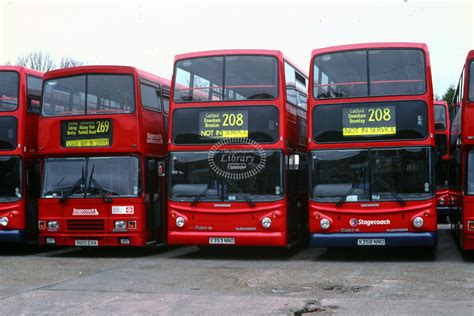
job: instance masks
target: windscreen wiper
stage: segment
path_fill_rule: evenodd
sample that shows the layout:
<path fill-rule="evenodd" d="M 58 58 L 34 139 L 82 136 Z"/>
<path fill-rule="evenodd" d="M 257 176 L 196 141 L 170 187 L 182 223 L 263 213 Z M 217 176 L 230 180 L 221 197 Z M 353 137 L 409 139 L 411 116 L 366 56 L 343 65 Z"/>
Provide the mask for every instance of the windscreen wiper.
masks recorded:
<path fill-rule="evenodd" d="M 336 204 L 337 207 L 339 207 L 343 205 L 347 198 L 355 189 L 354 184 L 352 184 L 351 188 L 346 192 Z"/>
<path fill-rule="evenodd" d="M 105 203 L 111 203 L 112 201 L 112 199 L 108 196 L 106 194 L 104 190 L 97 180 L 93 178 L 94 168 L 95 170 L 95 165 L 93 165 L 90 176 L 88 186 L 86 192 L 88 192 L 88 190 L 91 186 L 91 184 L 94 184 L 102 198 L 103 198 Z"/>
<path fill-rule="evenodd" d="M 79 178 L 71 189 L 61 197 L 60 201 L 61 203 L 65 203 L 65 201 L 81 187 L 85 182 L 84 167 L 82 167 L 82 173 L 81 178 Z"/>
<path fill-rule="evenodd" d="M 205 196 L 206 196 L 207 191 L 212 187 L 210 185 L 212 181 L 208 183 L 205 189 L 201 191 L 198 195 L 196 195 L 194 199 L 191 203 L 191 206 L 196 206 L 201 198 Z"/>
<path fill-rule="evenodd" d="M 246 193 L 244 193 L 242 189 L 235 183 L 229 179 L 223 177 L 224 180 L 235 190 L 246 200 L 251 207 L 255 207 L 256 205 L 250 198 Z"/>
<path fill-rule="evenodd" d="M 405 206 L 406 204 L 406 203 L 392 188 L 386 181 L 381 178 L 377 176 L 376 178 L 375 176 L 376 181 L 378 182 L 388 190 L 395 198 L 399 202 L 401 206 Z"/>

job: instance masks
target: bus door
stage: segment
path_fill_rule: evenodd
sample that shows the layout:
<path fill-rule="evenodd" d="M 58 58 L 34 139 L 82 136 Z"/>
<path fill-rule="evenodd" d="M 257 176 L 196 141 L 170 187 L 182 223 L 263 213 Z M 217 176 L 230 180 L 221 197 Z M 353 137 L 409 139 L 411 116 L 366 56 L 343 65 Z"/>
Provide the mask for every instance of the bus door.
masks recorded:
<path fill-rule="evenodd" d="M 165 226 L 166 224 L 164 218 L 165 214 L 163 204 L 164 206 L 164 195 L 162 178 L 164 175 L 164 169 L 163 160 L 159 160 L 150 158 L 146 158 L 145 174 L 146 182 L 145 194 L 146 208 L 146 218 L 147 240 L 149 243 L 154 242 L 161 244 L 165 242 Z"/>

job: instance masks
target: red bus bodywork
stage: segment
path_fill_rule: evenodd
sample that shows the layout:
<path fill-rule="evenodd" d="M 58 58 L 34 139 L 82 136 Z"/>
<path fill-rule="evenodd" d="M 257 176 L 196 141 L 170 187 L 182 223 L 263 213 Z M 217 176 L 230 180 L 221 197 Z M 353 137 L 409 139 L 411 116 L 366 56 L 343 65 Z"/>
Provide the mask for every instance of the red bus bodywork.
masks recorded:
<path fill-rule="evenodd" d="M 437 158 L 436 156 L 437 164 L 436 170 L 437 172 L 437 188 L 436 190 L 438 218 L 444 217 L 448 216 L 451 208 L 457 205 L 457 197 L 452 190 L 449 177 L 450 151 L 450 143 L 449 139 L 450 135 L 450 122 L 448 104 L 444 101 L 434 101 L 435 111 L 435 137 Z"/>
<path fill-rule="evenodd" d="M 176 144 L 173 140 L 173 129 L 176 125 L 175 112 L 184 109 L 194 109 L 198 110 L 214 107 L 231 110 L 235 107 L 247 108 L 258 107 L 276 107 L 278 111 L 278 140 L 270 144 L 262 143 L 260 149 L 277 151 L 282 153 L 284 160 L 281 172 L 284 188 L 280 198 L 275 201 L 255 201 L 255 206 L 250 206 L 246 201 L 201 201 L 194 205 L 189 201 L 179 201 L 171 197 L 172 183 L 168 189 L 168 243 L 175 245 L 192 245 L 229 244 L 239 246 L 270 246 L 289 247 L 305 236 L 307 218 L 304 210 L 305 182 L 302 168 L 295 171 L 288 169 L 288 157 L 298 155 L 304 158 L 306 149 L 305 137 L 301 138 L 297 131 L 306 131 L 305 126 L 300 123 L 306 120 L 306 100 L 303 108 L 286 101 L 285 62 L 302 76 L 307 77 L 278 51 L 268 50 L 217 50 L 177 55 L 174 63 L 184 60 L 198 58 L 212 58 L 216 56 L 230 58 L 234 56 L 268 56 L 278 59 L 278 96 L 272 100 L 252 100 L 196 102 L 175 102 L 176 84 L 172 89 L 168 150 L 171 159 L 174 154 L 186 152 L 195 153 L 207 153 L 216 143 L 200 144 Z M 222 150 L 255 150 L 254 144 L 231 144 L 222 145 Z M 264 218 L 271 218 L 271 227 L 265 229 L 261 223 Z M 177 222 L 178 217 L 185 220 L 184 227 L 178 227 Z M 168 170 L 170 184 L 172 181 L 173 171 Z M 176 81 L 177 75 L 175 67 L 172 82 Z M 264 126 L 269 123 L 264 120 L 260 122 Z M 248 120 L 259 120 L 255 116 Z M 243 190 L 248 189 L 242 185 Z"/>
<path fill-rule="evenodd" d="M 368 43 L 331 47 L 313 50 L 311 59 L 310 72 L 310 81 L 308 97 L 308 150 L 311 156 L 314 152 L 321 153 L 331 150 L 337 153 L 343 150 L 355 149 L 369 151 L 395 149 L 405 150 L 407 146 L 425 148 L 431 152 L 435 147 L 433 113 L 433 97 L 431 71 L 428 49 L 425 44 L 411 43 Z M 342 198 L 338 203 L 334 202 L 317 201 L 310 196 L 313 189 L 310 186 L 309 212 L 310 245 L 314 247 L 393 246 L 409 246 L 436 247 L 437 241 L 437 229 L 436 200 L 434 194 L 434 184 L 425 183 L 425 188 L 431 192 L 429 198 L 408 200 L 404 203 L 398 202 L 393 198 L 389 201 L 371 199 L 366 201 L 352 201 Z M 366 50 L 367 57 L 370 50 L 380 51 L 389 49 L 420 50 L 424 55 L 425 91 L 420 94 L 348 97 L 316 98 L 314 93 L 315 81 L 315 60 L 319 55 L 322 59 L 325 54 Z M 428 125 L 425 139 L 396 140 L 380 139 L 373 141 L 353 140 L 321 143 L 315 140 L 315 134 L 313 129 L 314 109 L 322 106 L 335 107 L 341 104 L 357 105 L 370 104 L 389 104 L 398 101 L 411 101 L 422 102 L 426 105 Z M 422 227 L 416 228 L 413 223 L 416 216 L 423 219 Z M 435 181 L 432 175 L 434 161 L 430 159 L 431 182 Z M 391 85 L 391 80 L 381 80 L 376 83 Z M 309 173 L 312 178 L 314 171 L 310 162 Z M 361 82 L 348 82 L 354 87 Z M 332 85 L 337 86 L 338 82 L 329 82 L 328 86 Z M 352 64 L 341 67 L 357 67 Z M 398 82 L 409 82 L 413 80 L 401 80 Z"/>
<path fill-rule="evenodd" d="M 0 242 L 21 243 L 36 241 L 37 237 L 36 221 L 37 217 L 37 200 L 39 185 L 39 173 L 37 143 L 37 137 L 39 110 L 39 104 L 41 96 L 41 83 L 43 74 L 38 71 L 17 66 L 0 66 L 0 80 L 2 84 L 0 88 L 0 98 L 1 108 L 0 115 L 2 135 L 0 154 L 0 159 L 2 166 L 2 192 L 0 198 L 0 216 L 2 224 L 0 228 Z M 6 75 L 17 76 L 14 88 L 16 96 L 4 90 L 9 83 L 4 81 Z M 18 160 L 18 164 L 15 170 L 2 164 L 11 159 Z M 17 136 L 10 148 L 3 147 L 10 142 L 2 137 L 10 138 L 11 134 Z M 19 186 L 15 190 L 15 197 L 10 196 L 14 193 L 8 186 L 13 186 L 13 181 L 19 181 Z M 16 103 L 16 108 L 6 109 L 2 107 L 10 102 Z M 16 121 L 10 131 L 6 121 Z M 16 172 L 15 179 L 10 178 Z M 4 135 L 5 130 L 10 135 Z"/>
<path fill-rule="evenodd" d="M 455 211 L 451 214 L 450 219 L 453 229 L 462 249 L 465 250 L 474 250 L 474 197 L 471 183 L 472 165 L 469 160 L 474 143 L 474 126 L 471 118 L 474 112 L 474 50 L 471 50 L 467 56 L 462 73 L 459 80 L 456 92 L 450 105 L 453 109 L 453 114 L 454 118 L 451 124 L 451 135 L 452 169 L 452 177 L 455 181 L 455 185 L 456 193 L 460 196 L 459 208 L 454 207 Z"/>
<path fill-rule="evenodd" d="M 38 142 L 40 155 L 43 159 L 42 194 L 39 200 L 39 217 L 40 245 L 46 244 L 64 246 L 140 246 L 162 244 L 166 239 L 165 204 L 163 197 L 166 191 L 165 181 L 161 174 L 166 152 L 167 112 L 165 104 L 169 98 L 169 81 L 136 68 L 125 66 L 83 66 L 46 72 L 43 88 L 50 82 L 54 89 L 55 81 L 71 78 L 87 78 L 87 89 L 108 89 L 110 80 L 105 80 L 102 87 L 94 87 L 91 82 L 94 76 L 123 76 L 132 79 L 131 99 L 134 103 L 134 110 L 127 113 L 116 113 L 108 114 L 106 110 L 89 114 L 71 115 L 71 111 L 64 111 L 52 116 L 46 116 L 44 108 L 39 123 L 40 129 Z M 46 172 L 47 161 L 54 161 L 72 159 L 116 159 L 123 157 L 133 160 L 138 159 L 137 189 L 134 196 L 117 196 L 107 193 L 111 201 L 107 202 L 98 193 L 93 197 L 79 196 L 70 196 L 62 202 L 59 193 L 45 192 L 45 176 L 58 176 L 56 171 Z M 63 124 L 70 122 L 83 122 L 96 121 L 99 127 L 106 120 L 110 121 L 111 135 L 111 144 L 104 146 L 84 145 L 70 147 L 61 141 L 65 134 L 61 131 Z M 142 97 L 142 85 L 146 85 L 154 95 L 156 104 L 154 109 L 145 108 Z M 132 178 L 121 175 L 119 168 L 106 174 L 116 183 L 132 183 Z M 91 185 L 95 167 L 82 167 L 82 176 L 85 180 L 80 187 Z M 87 109 L 94 100 L 99 104 L 99 97 L 88 96 Z M 82 98 L 73 96 L 73 90 L 64 100 Z M 43 98 L 43 108 L 46 101 L 52 106 L 57 106 L 53 102 Z M 58 92 L 54 97 L 58 98 L 67 92 Z M 111 99 L 121 92 L 114 91 Z M 101 171 L 96 169 L 95 175 Z M 109 99 L 108 104 L 114 104 Z"/>

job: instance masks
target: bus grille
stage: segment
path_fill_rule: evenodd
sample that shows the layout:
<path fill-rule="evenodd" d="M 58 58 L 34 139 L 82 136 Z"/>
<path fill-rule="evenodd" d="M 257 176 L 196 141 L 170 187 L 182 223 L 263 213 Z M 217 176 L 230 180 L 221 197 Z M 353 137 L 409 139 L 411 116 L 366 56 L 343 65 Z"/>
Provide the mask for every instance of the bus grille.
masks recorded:
<path fill-rule="evenodd" d="M 68 220 L 67 223 L 67 229 L 71 231 L 87 231 L 91 230 L 95 231 L 99 230 L 101 231 L 105 230 L 105 227 L 104 220 Z"/>

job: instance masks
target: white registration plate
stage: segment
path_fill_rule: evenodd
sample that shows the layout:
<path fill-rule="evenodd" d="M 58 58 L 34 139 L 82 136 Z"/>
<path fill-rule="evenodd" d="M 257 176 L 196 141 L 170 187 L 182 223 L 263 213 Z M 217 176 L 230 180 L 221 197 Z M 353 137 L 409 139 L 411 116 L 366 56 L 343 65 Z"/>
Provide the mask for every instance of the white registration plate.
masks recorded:
<path fill-rule="evenodd" d="M 358 239 L 357 241 L 357 245 L 360 246 L 385 246 L 385 239 Z"/>
<path fill-rule="evenodd" d="M 75 240 L 75 246 L 98 246 L 98 240 Z"/>
<path fill-rule="evenodd" d="M 227 237 L 222 237 L 224 238 L 218 237 L 210 237 L 209 240 L 209 244 L 224 244 L 231 245 L 235 244 L 235 238 Z"/>

